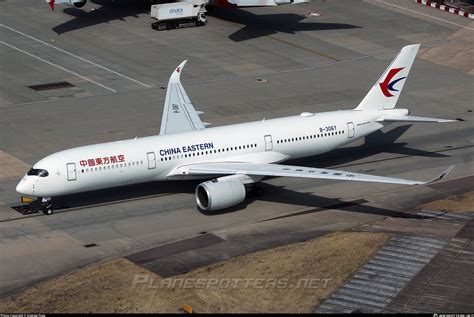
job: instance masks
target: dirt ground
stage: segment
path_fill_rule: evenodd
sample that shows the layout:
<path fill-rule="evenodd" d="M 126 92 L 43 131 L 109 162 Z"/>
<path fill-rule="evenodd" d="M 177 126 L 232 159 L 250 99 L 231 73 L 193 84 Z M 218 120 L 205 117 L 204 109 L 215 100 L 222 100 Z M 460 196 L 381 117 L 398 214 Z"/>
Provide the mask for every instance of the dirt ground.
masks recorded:
<path fill-rule="evenodd" d="M 348 279 L 379 250 L 390 237 L 388 234 L 359 232 L 335 232 L 317 239 L 245 255 L 211 265 L 166 280 L 124 259 L 119 259 L 84 269 L 37 285 L 0 302 L 0 311 L 5 312 L 134 312 L 178 312 L 182 304 L 188 304 L 197 312 L 312 312 L 322 301 Z"/>
<path fill-rule="evenodd" d="M 434 211 L 451 212 L 474 212 L 474 191 L 459 195 L 454 195 L 441 200 L 436 201 L 425 204 L 420 206 L 419 209 Z"/>

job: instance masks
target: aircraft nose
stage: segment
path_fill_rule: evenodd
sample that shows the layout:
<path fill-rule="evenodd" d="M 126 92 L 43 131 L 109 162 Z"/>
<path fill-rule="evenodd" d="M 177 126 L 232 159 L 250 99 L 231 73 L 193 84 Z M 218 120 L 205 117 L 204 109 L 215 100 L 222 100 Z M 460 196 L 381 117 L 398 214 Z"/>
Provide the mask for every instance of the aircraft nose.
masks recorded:
<path fill-rule="evenodd" d="M 23 178 L 18 184 L 16 187 L 16 191 L 21 194 L 26 195 L 31 195 L 31 193 L 28 189 L 27 183 Z"/>

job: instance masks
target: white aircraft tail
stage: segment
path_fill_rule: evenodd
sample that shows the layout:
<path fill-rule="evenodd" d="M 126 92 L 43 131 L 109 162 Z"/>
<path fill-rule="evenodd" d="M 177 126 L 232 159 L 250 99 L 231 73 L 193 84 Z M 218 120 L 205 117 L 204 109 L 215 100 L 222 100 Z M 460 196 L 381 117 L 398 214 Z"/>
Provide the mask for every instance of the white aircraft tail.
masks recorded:
<path fill-rule="evenodd" d="M 355 110 L 375 110 L 392 109 L 395 107 L 405 82 L 413 63 L 419 48 L 420 44 L 404 46 L 399 53 L 361 102 Z"/>

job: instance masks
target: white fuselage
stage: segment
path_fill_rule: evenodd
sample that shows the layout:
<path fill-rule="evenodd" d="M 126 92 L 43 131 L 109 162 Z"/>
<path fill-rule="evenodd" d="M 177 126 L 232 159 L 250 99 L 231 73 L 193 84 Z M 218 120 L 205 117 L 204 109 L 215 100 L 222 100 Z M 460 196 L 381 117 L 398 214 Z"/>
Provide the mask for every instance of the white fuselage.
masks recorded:
<path fill-rule="evenodd" d="M 184 133 L 153 136 L 79 147 L 61 151 L 46 157 L 35 164 L 33 168 L 47 171 L 47 177 L 25 175 L 17 187 L 17 191 L 24 195 L 36 197 L 49 197 L 144 182 L 172 179 L 180 179 L 175 176 L 171 178 L 167 175 L 178 167 L 189 164 L 219 162 L 276 163 L 291 159 L 324 153 L 344 145 L 380 129 L 383 125 L 375 121 L 379 116 L 379 111 L 367 111 L 346 110 L 312 114 L 308 113 L 289 117 L 237 124 Z"/>

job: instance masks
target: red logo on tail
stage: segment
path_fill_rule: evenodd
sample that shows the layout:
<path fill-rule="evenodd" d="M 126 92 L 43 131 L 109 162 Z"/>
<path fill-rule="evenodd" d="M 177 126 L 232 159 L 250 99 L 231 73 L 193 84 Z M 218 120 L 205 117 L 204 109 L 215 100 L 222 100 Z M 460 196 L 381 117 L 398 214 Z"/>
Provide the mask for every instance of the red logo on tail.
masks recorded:
<path fill-rule="evenodd" d="M 404 67 L 400 68 L 397 68 L 391 69 L 383 82 L 379 83 L 380 86 L 383 93 L 386 97 L 391 97 L 394 95 L 389 92 L 392 91 L 399 91 L 393 87 L 399 81 L 406 78 L 407 77 L 404 77 L 391 81 L 394 76 L 400 71 L 404 69 Z"/>

